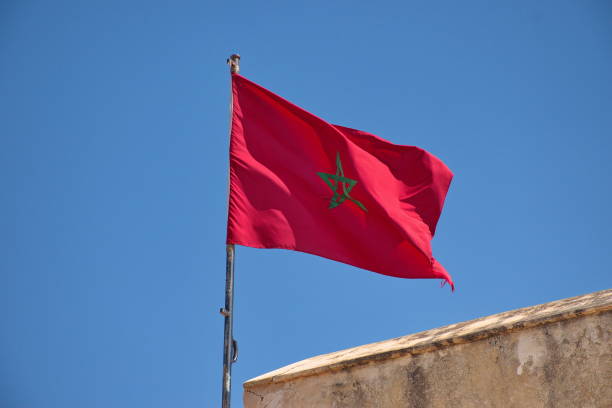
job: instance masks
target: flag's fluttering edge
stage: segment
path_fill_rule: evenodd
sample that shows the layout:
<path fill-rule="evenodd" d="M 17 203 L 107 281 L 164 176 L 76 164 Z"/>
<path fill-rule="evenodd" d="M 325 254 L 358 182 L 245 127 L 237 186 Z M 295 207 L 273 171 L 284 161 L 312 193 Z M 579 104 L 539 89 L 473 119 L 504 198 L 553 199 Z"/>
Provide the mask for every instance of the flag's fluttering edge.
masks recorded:
<path fill-rule="evenodd" d="M 282 248 L 310 253 L 379 273 L 402 278 L 440 278 L 454 287 L 450 274 L 432 257 L 431 242 L 453 174 L 440 159 L 417 147 L 396 145 L 366 132 L 330 124 L 241 76 L 232 74 L 233 107 L 230 148 L 230 192 L 227 243 L 259 248 Z"/>

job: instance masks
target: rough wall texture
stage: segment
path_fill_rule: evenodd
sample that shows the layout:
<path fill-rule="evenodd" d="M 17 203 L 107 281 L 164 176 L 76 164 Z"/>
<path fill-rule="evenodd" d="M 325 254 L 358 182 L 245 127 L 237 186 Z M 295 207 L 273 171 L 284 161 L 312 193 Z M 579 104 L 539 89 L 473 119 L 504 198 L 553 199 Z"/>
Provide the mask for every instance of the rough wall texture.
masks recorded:
<path fill-rule="evenodd" d="M 244 403 L 246 408 L 305 407 L 521 407 L 612 408 L 612 289 L 587 295 L 491 316 L 382 342 L 308 359 L 245 382 Z"/>

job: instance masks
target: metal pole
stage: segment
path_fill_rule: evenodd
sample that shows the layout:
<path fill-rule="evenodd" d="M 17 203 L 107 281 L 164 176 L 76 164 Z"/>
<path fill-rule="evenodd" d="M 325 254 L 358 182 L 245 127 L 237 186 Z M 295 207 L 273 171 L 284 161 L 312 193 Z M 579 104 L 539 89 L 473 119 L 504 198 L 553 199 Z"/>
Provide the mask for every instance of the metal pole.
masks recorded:
<path fill-rule="evenodd" d="M 233 303 L 234 281 L 234 245 L 229 243 L 226 247 L 226 277 L 225 300 L 225 307 L 220 310 L 221 314 L 225 316 L 224 329 L 223 374 L 222 393 L 222 408 L 230 408 L 231 398 L 231 366 L 236 361 L 237 355 L 237 346 L 236 342 L 233 338 Z"/>
<path fill-rule="evenodd" d="M 222 408 L 230 408 L 231 398 L 231 365 L 236 362 L 238 350 L 237 343 L 233 337 L 233 305 L 234 283 L 234 257 L 235 253 L 233 244 L 226 244 L 226 275 L 225 298 L 225 307 L 220 309 L 220 313 L 224 316 L 224 334 L 223 357 L 222 403 Z M 240 55 L 234 54 L 226 61 L 230 66 L 230 73 L 239 73 L 239 67 Z M 230 133 L 231 131 L 231 121 L 230 123 Z"/>

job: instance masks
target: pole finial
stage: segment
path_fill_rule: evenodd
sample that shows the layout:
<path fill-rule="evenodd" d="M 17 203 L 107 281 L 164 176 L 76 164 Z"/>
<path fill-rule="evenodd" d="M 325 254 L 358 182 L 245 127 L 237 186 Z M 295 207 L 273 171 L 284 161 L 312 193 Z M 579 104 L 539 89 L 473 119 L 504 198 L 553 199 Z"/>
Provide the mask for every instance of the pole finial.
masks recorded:
<path fill-rule="evenodd" d="M 230 67 L 230 72 L 234 74 L 238 74 L 240 70 L 240 55 L 236 54 L 232 54 L 227 60 L 227 63 Z"/>

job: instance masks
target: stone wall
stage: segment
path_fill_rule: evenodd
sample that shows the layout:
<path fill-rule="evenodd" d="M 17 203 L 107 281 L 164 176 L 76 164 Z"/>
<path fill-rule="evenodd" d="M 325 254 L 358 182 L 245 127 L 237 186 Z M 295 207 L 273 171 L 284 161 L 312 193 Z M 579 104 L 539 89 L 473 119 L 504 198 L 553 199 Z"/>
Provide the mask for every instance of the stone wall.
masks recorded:
<path fill-rule="evenodd" d="M 307 407 L 377 407 L 451 408 L 456 407 L 497 407 L 612 408 L 612 289 L 503 313 L 394 339 L 311 358 L 260 376 L 244 383 L 244 402 L 246 408 Z"/>

